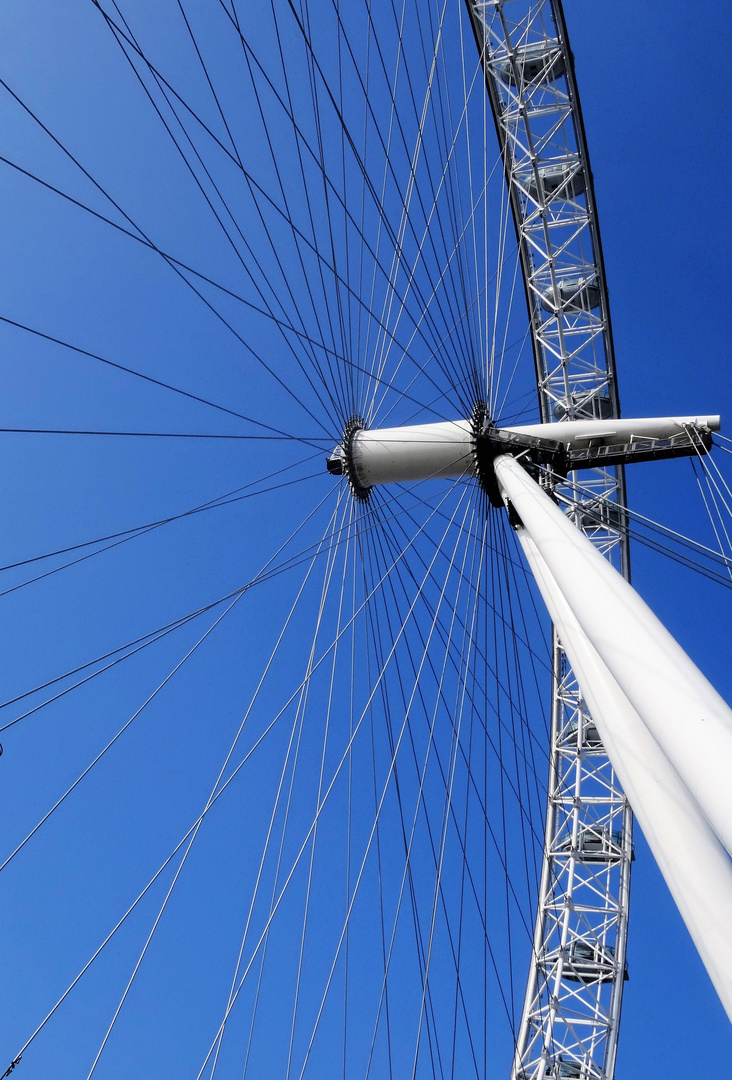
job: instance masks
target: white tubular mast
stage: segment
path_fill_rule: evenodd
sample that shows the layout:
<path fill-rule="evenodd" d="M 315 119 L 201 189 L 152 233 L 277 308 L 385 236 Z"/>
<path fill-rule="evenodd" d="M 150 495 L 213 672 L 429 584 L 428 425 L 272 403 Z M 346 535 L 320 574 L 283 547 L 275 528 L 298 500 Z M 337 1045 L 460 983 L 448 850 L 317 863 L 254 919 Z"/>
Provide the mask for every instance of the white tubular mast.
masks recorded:
<path fill-rule="evenodd" d="M 727 854 L 732 844 L 732 712 L 633 589 L 556 506 L 513 457 L 503 456 L 496 459 L 495 469 L 502 495 L 515 509 L 518 536 L 610 758 L 629 797 L 654 855 L 728 1015 L 732 1018 L 732 865 Z"/>

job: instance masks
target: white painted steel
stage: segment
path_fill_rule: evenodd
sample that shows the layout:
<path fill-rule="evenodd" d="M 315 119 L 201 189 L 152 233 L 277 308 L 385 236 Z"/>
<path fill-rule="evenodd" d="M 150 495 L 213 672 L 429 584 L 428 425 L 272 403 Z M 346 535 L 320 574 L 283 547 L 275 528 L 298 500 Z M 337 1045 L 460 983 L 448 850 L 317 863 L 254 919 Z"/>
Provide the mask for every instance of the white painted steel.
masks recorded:
<path fill-rule="evenodd" d="M 610 316 L 592 176 L 567 30 L 560 0 L 467 0 L 504 166 L 529 313 L 541 419 L 547 421 L 620 416 Z M 580 909 L 585 879 L 594 891 L 597 941 L 611 924 L 623 949 L 626 934 L 632 824 L 627 802 L 601 748 L 583 754 L 583 764 L 564 773 L 569 749 L 564 725 L 569 715 L 583 716 L 577 684 L 561 647 L 553 650 L 552 736 L 549 751 L 547 834 L 569 804 L 573 832 L 594 822 L 594 797 L 602 790 L 605 810 L 622 823 L 623 855 L 617 870 L 591 886 L 581 862 L 572 866 L 547 843 L 544 856 L 533 951 L 512 1079 L 540 1076 L 561 1057 L 585 1079 L 613 1080 L 624 980 L 623 968 L 618 965 L 613 983 L 563 981 L 557 1001 L 556 983 L 550 989 L 548 973 L 556 947 L 558 909 L 569 911 L 569 944 L 591 940 Z M 623 470 L 605 466 L 583 473 L 581 489 L 571 477 L 560 485 L 563 497 L 574 506 L 578 522 L 583 520 L 583 506 L 624 507 L 625 495 Z M 620 519 L 608 511 L 598 529 L 593 516 L 589 534 L 605 555 L 628 573 L 628 539 L 618 527 Z M 586 310 L 575 304 L 545 306 L 546 295 L 560 294 L 562 280 L 593 280 L 601 306 Z M 551 58 L 545 66 L 522 63 L 527 47 L 554 53 L 555 42 L 562 51 L 560 66 Z M 569 182 L 557 186 L 548 176 L 566 170 Z M 553 1010 L 552 1038 L 547 1040 L 548 1002 Z M 543 1059 L 534 1057 L 537 1045 L 546 1048 Z"/>
<path fill-rule="evenodd" d="M 732 1021 L 732 862 L 680 777 L 584 633 L 528 530 L 518 529 L 519 539 L 609 756 L 660 869 L 728 1015 Z M 552 506 L 548 497 L 539 491 L 541 498 Z"/>
<path fill-rule="evenodd" d="M 359 483 L 364 487 L 393 482 L 406 482 L 438 477 L 458 477 L 473 471 L 473 430 L 470 420 L 458 421 L 359 431 L 353 436 L 351 446 L 351 459 Z"/>
<path fill-rule="evenodd" d="M 721 420 L 719 415 L 601 420 L 596 419 L 565 421 L 561 423 L 538 424 L 506 428 L 511 432 L 555 441 L 568 449 L 579 449 L 600 445 L 623 445 L 639 440 L 666 440 L 683 433 L 691 428 L 714 432 L 719 430 Z"/>
<path fill-rule="evenodd" d="M 679 775 L 728 852 L 732 849 L 732 711 L 628 582 L 624 580 L 530 478 L 518 462 L 504 454 L 496 459 L 494 466 L 500 487 L 512 503 L 586 636 Z"/>
<path fill-rule="evenodd" d="M 434 478 L 458 477 L 473 472 L 474 425 L 468 419 L 447 422 L 357 431 L 352 439 L 350 454 L 358 483 L 365 488 L 392 482 L 410 482 Z M 610 420 L 590 419 L 502 428 L 508 432 L 550 440 L 569 449 L 579 449 L 591 446 L 625 444 L 635 440 L 654 440 L 669 439 L 691 428 L 712 431 L 719 430 L 720 416 L 699 416 Z"/>

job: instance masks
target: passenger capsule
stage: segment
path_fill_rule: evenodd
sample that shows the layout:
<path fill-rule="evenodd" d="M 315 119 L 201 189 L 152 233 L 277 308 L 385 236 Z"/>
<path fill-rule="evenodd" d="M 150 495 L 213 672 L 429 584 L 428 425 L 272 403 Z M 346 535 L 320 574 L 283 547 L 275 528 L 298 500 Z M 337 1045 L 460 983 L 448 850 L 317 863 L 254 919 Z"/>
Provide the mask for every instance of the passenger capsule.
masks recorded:
<path fill-rule="evenodd" d="M 569 1060 L 563 1060 L 561 1056 L 554 1062 L 549 1062 L 545 1072 L 545 1077 L 549 1080 L 581 1080 L 582 1076 L 582 1067 L 580 1062 Z"/>
<path fill-rule="evenodd" d="M 585 418 L 607 419 L 613 417 L 614 413 L 613 404 L 606 387 L 600 393 L 594 392 L 582 394 L 574 393 L 570 395 L 569 403 L 566 399 L 557 402 L 554 408 L 555 419 L 562 420 L 570 413 L 570 419 Z"/>
<path fill-rule="evenodd" d="M 555 80 L 565 73 L 564 56 L 556 38 L 548 38 L 544 40 L 537 41 L 516 49 L 512 57 L 508 57 L 501 62 L 498 69 L 501 79 L 510 86 L 517 86 L 517 78 L 524 86 L 539 79 L 549 81 Z"/>
<path fill-rule="evenodd" d="M 548 1080 L 597 1080 L 597 1072 L 593 1069 L 583 1071 L 583 1066 L 579 1061 L 565 1060 L 560 1054 L 556 1059 L 548 1061 L 543 1075 Z M 517 1075 L 517 1080 L 531 1080 L 537 1075 L 536 1064 L 533 1068 L 521 1070 Z"/>
<path fill-rule="evenodd" d="M 614 979 L 615 950 L 614 946 L 603 944 L 599 942 L 593 943 L 577 940 L 570 944 L 568 954 L 568 963 L 565 967 L 563 974 L 564 980 L 574 982 L 606 982 Z M 623 977 L 624 981 L 628 981 L 628 971 L 626 966 Z"/>
<path fill-rule="evenodd" d="M 541 295 L 541 305 L 547 312 L 556 313 L 560 310 L 566 313 L 573 313 L 583 311 L 589 311 L 598 307 L 600 303 L 600 289 L 595 276 L 563 279 L 557 282 L 556 286 L 550 286 Z"/>
<path fill-rule="evenodd" d="M 622 835 L 621 830 L 610 830 L 609 826 L 593 825 L 584 827 L 580 830 L 574 846 L 572 835 L 566 835 L 560 841 L 558 850 L 562 853 L 569 853 L 575 851 L 582 862 L 608 862 L 619 859 L 623 854 Z"/>
<path fill-rule="evenodd" d="M 536 172 L 532 171 L 527 177 L 524 185 L 529 195 L 534 199 L 540 202 L 544 200 L 569 200 L 577 197 L 585 192 L 586 186 L 584 173 L 577 158 L 572 158 L 565 161 L 540 166 Z"/>

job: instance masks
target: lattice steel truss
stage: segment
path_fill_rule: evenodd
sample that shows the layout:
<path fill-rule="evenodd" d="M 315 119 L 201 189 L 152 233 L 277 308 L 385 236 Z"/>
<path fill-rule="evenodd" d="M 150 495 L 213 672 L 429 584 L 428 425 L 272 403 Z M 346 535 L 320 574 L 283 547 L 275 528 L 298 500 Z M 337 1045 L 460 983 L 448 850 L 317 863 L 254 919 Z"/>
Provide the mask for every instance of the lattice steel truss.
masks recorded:
<path fill-rule="evenodd" d="M 590 169 L 571 56 L 560 2 L 516 0 L 467 0 L 504 162 L 526 291 L 543 421 L 619 415 L 608 300 Z M 612 1080 L 626 966 L 627 917 L 632 847 L 632 816 L 560 644 L 554 642 L 554 691 L 545 847 L 532 962 L 511 1080 L 541 1080 L 545 1077 L 587 1080 Z M 624 479 L 621 469 L 600 469 L 566 480 L 545 479 L 567 511 L 606 556 L 628 573 L 627 541 L 623 531 Z"/>

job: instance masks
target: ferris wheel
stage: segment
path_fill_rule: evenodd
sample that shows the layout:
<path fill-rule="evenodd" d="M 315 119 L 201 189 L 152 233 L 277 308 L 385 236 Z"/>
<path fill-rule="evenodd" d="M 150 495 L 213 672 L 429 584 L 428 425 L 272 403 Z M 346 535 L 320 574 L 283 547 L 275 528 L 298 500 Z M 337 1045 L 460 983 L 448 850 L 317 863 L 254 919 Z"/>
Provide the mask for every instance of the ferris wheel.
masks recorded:
<path fill-rule="evenodd" d="M 9 828 L 0 863 L 13 928 L 6 1075 L 254 1077 L 509 1077 L 513 1080 L 613 1080 L 626 981 L 630 879 L 635 850 L 626 786 L 660 862 L 676 859 L 675 839 L 653 825 L 689 796 L 683 783 L 648 816 L 642 782 L 604 714 L 616 684 L 585 682 L 598 638 L 577 619 L 532 509 L 600 554 L 620 582 L 629 577 L 629 537 L 642 536 L 724 587 L 729 585 L 728 488 L 707 462 L 719 417 L 703 414 L 621 421 L 608 293 L 587 142 L 564 13 L 558 0 L 286 5 L 97 2 L 67 7 L 41 1 L 9 19 L 19 53 L 35 48 L 34 78 L 20 60 L 4 73 L 7 203 L 25 208 L 7 221 L 8 243 L 25 254 L 15 281 L 9 274 L 1 328 L 24 373 L 10 376 L 12 475 L 6 482 L 13 541 L 3 562 L 8 688 L 0 715 Z M 693 543 L 627 508 L 625 464 L 690 457 L 715 525 L 713 543 Z M 652 738 L 643 744 L 644 772 L 676 784 Z M 710 908 L 725 894 L 726 853 L 714 849 Z M 700 789 L 676 830 L 708 828 Z M 678 888 L 695 940 L 704 936 L 682 882 Z M 606 617 L 593 595 L 586 618 Z"/>

